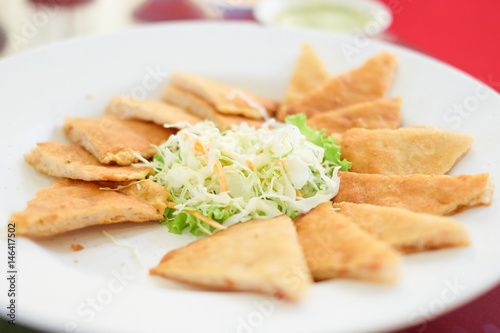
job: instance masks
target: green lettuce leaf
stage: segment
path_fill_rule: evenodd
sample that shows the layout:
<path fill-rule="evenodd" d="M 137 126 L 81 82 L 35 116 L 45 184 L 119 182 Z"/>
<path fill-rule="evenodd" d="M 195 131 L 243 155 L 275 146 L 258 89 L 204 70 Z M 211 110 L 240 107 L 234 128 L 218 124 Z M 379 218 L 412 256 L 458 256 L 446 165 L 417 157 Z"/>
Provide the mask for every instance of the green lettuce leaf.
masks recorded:
<path fill-rule="evenodd" d="M 178 210 L 171 208 L 166 208 L 164 215 L 165 220 L 159 223 L 168 227 L 169 231 L 175 234 L 182 234 L 185 229 L 197 236 L 206 236 L 217 230 L 188 212 L 182 211 L 177 214 L 173 214 Z M 214 205 L 208 211 L 205 215 L 209 218 L 222 224 L 230 215 L 230 211 Z"/>
<path fill-rule="evenodd" d="M 328 161 L 332 163 L 337 166 L 341 166 L 340 171 L 348 171 L 352 164 L 345 159 L 341 160 L 340 146 L 336 145 L 333 137 L 327 135 L 324 130 L 319 131 L 306 125 L 307 117 L 303 114 L 297 114 L 286 117 L 286 122 L 295 126 L 298 127 L 301 132 L 306 138 L 310 142 L 316 145 L 325 149 L 324 160 Z"/>

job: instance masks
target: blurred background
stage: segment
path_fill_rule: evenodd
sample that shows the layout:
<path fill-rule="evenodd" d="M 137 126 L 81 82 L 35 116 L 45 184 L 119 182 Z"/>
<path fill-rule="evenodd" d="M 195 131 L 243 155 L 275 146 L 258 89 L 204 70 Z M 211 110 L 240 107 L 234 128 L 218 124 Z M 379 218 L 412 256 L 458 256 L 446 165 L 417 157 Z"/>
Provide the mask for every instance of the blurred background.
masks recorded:
<path fill-rule="evenodd" d="M 0 59 L 18 54 L 46 45 L 75 37 L 107 33 L 153 22 L 184 20 L 242 20 L 269 25 L 302 26 L 309 28 L 346 32 L 355 34 L 361 31 L 375 38 L 409 47 L 439 59 L 475 77 L 500 92 L 500 63 L 498 59 L 500 52 L 500 0 L 457 1 L 453 0 L 359 0 L 339 1 L 340 5 L 334 0 L 302 0 L 302 7 L 292 10 L 287 9 L 286 0 L 120 0 L 1 0 L 0 5 Z M 470 333 L 475 332 L 500 333 L 500 286 L 482 297 L 459 309 L 419 326 L 402 330 L 397 333 L 434 332 Z M 372 2 L 388 12 L 392 19 L 385 17 L 378 30 L 370 31 L 356 24 L 366 23 L 356 12 L 356 5 L 365 6 L 367 2 Z M 4 320 L 0 320 L 0 332 L 35 332 L 23 327 L 8 325 Z M 320 7 L 322 1 L 327 1 L 330 7 Z M 299 0 L 287 0 L 294 3 Z"/>
<path fill-rule="evenodd" d="M 133 26 L 155 21 L 183 20 L 191 19 L 226 20 L 241 20 L 254 21 L 252 10 L 254 6 L 261 6 L 263 2 L 286 2 L 288 1 L 230 0 L 42 0 L 1 0 L 0 5 L 0 27 L 4 28 L 0 35 L 0 57 L 23 52 L 44 45 L 77 36 L 83 36 L 116 31 Z M 393 21 L 387 30 L 377 34 L 373 37 L 387 40 L 413 48 L 442 60 L 478 78 L 500 92 L 500 65 L 497 58 L 500 53 L 500 44 L 497 39 L 500 34 L 500 1 L 491 0 L 458 1 L 450 0 L 372 0 L 385 4 L 392 14 Z M 301 25 L 307 19 L 306 24 L 321 29 L 342 30 L 342 24 L 349 25 L 349 20 L 345 12 L 343 18 L 332 12 L 326 14 L 304 7 L 302 21 L 296 17 L 278 23 L 289 25 Z M 353 0 L 349 3 L 368 2 Z M 311 21 L 320 14 L 315 23 Z M 308 0 L 317 3 L 318 0 Z"/>

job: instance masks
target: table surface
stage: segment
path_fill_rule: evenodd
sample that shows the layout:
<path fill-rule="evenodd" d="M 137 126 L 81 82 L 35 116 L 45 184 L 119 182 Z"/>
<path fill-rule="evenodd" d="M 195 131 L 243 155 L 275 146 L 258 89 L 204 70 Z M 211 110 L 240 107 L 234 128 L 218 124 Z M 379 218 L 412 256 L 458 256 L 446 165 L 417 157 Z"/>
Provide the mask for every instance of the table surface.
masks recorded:
<path fill-rule="evenodd" d="M 396 40 L 448 63 L 479 79 L 500 92 L 500 62 L 498 58 L 500 51 L 500 43 L 498 39 L 500 35 L 500 1 L 490 0 L 458 1 L 452 0 L 382 0 L 392 9 L 394 21 L 387 34 Z M 83 36 L 116 31 L 139 24 L 133 17 L 132 13 L 144 0 L 92 0 L 85 4 L 66 8 L 58 8 L 57 13 L 44 7 L 37 7 L 27 0 L 0 0 L 0 25 L 5 31 L 7 38 L 6 47 L 0 52 L 0 56 L 9 56 L 51 43 L 77 36 Z M 435 319 L 413 327 L 397 331 L 397 333 L 437 332 L 468 333 L 478 332 L 489 333 L 500 333 L 500 285 L 481 297 L 458 309 Z M 0 321 L 0 332 L 35 332 L 18 326 L 7 325 L 4 321 Z"/>

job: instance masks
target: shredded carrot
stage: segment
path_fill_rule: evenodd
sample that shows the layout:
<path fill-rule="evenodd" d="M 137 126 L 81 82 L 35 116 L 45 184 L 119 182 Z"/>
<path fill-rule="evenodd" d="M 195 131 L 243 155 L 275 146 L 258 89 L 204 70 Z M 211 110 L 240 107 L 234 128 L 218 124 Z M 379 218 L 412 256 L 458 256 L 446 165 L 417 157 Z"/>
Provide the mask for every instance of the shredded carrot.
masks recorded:
<path fill-rule="evenodd" d="M 245 161 L 247 165 L 250 170 L 253 170 L 253 165 L 251 161 L 249 160 L 247 160 Z"/>
<path fill-rule="evenodd" d="M 194 146 L 195 150 L 204 154 L 206 154 L 206 152 L 205 148 L 201 142 L 197 139 Z"/>
<path fill-rule="evenodd" d="M 227 180 L 221 164 L 220 160 L 217 159 L 214 165 L 215 168 L 218 176 L 221 189 L 221 192 L 227 192 L 228 190 Z M 195 150 L 201 152 L 205 156 L 207 156 L 209 149 L 203 145 L 199 139 L 196 139 L 194 147 Z M 183 133 L 186 138 L 187 140 L 187 135 Z"/>
<path fill-rule="evenodd" d="M 218 176 L 221 189 L 221 192 L 227 192 L 228 190 L 228 186 L 226 176 L 223 170 L 220 160 L 217 159 L 215 163 L 215 167 Z"/>
<path fill-rule="evenodd" d="M 166 202 L 166 206 L 169 208 L 176 209 L 176 207 L 178 204 L 174 202 Z"/>
<path fill-rule="evenodd" d="M 203 153 L 205 156 L 207 151 L 207 150 L 200 140 L 196 138 L 194 146 L 195 151 L 197 151 Z M 182 134 L 187 141 L 189 139 L 189 135 L 185 133 L 182 133 Z"/>
<path fill-rule="evenodd" d="M 202 221 L 205 222 L 210 225 L 217 229 L 222 230 L 227 229 L 227 227 L 222 225 L 219 223 L 207 217 L 206 217 L 198 212 L 189 210 L 187 212 L 198 218 Z"/>
<path fill-rule="evenodd" d="M 300 191 L 296 189 L 296 195 L 297 197 L 301 197 L 301 192 Z"/>
<path fill-rule="evenodd" d="M 222 230 L 226 229 L 227 227 L 222 225 L 219 223 L 203 215 L 196 211 L 190 210 L 182 210 L 184 211 L 190 214 L 191 214 L 202 221 L 205 222 L 213 227 L 217 229 Z M 167 207 L 169 208 L 176 209 L 177 203 L 173 202 L 166 202 Z"/>
<path fill-rule="evenodd" d="M 286 160 L 279 160 L 280 164 L 284 165 L 283 166 L 288 164 Z"/>

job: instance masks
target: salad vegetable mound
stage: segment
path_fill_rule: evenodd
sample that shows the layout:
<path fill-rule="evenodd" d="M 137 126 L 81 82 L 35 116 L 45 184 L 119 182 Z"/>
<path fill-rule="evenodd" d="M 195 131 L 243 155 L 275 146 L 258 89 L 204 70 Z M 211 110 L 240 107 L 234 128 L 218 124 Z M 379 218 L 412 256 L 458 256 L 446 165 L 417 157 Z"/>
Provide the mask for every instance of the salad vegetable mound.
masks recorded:
<path fill-rule="evenodd" d="M 269 218 L 284 214 L 292 218 L 315 207 L 321 203 L 329 200 L 337 194 L 339 186 L 338 169 L 346 171 L 350 168 L 350 162 L 340 159 L 340 148 L 333 143 L 333 139 L 320 132 L 305 125 L 306 116 L 302 115 L 295 115 L 287 118 L 287 124 L 276 123 L 272 120 L 267 122 L 260 128 L 251 127 L 244 123 L 221 133 L 211 121 L 204 121 L 192 126 L 188 124 L 175 124 L 181 129 L 160 146 L 152 162 L 147 162 L 154 170 L 156 174 L 150 178 L 168 189 L 170 197 L 162 224 L 166 225 L 172 233 L 180 234 L 186 229 L 198 236 L 211 234 L 218 229 L 237 223 L 259 218 Z"/>

